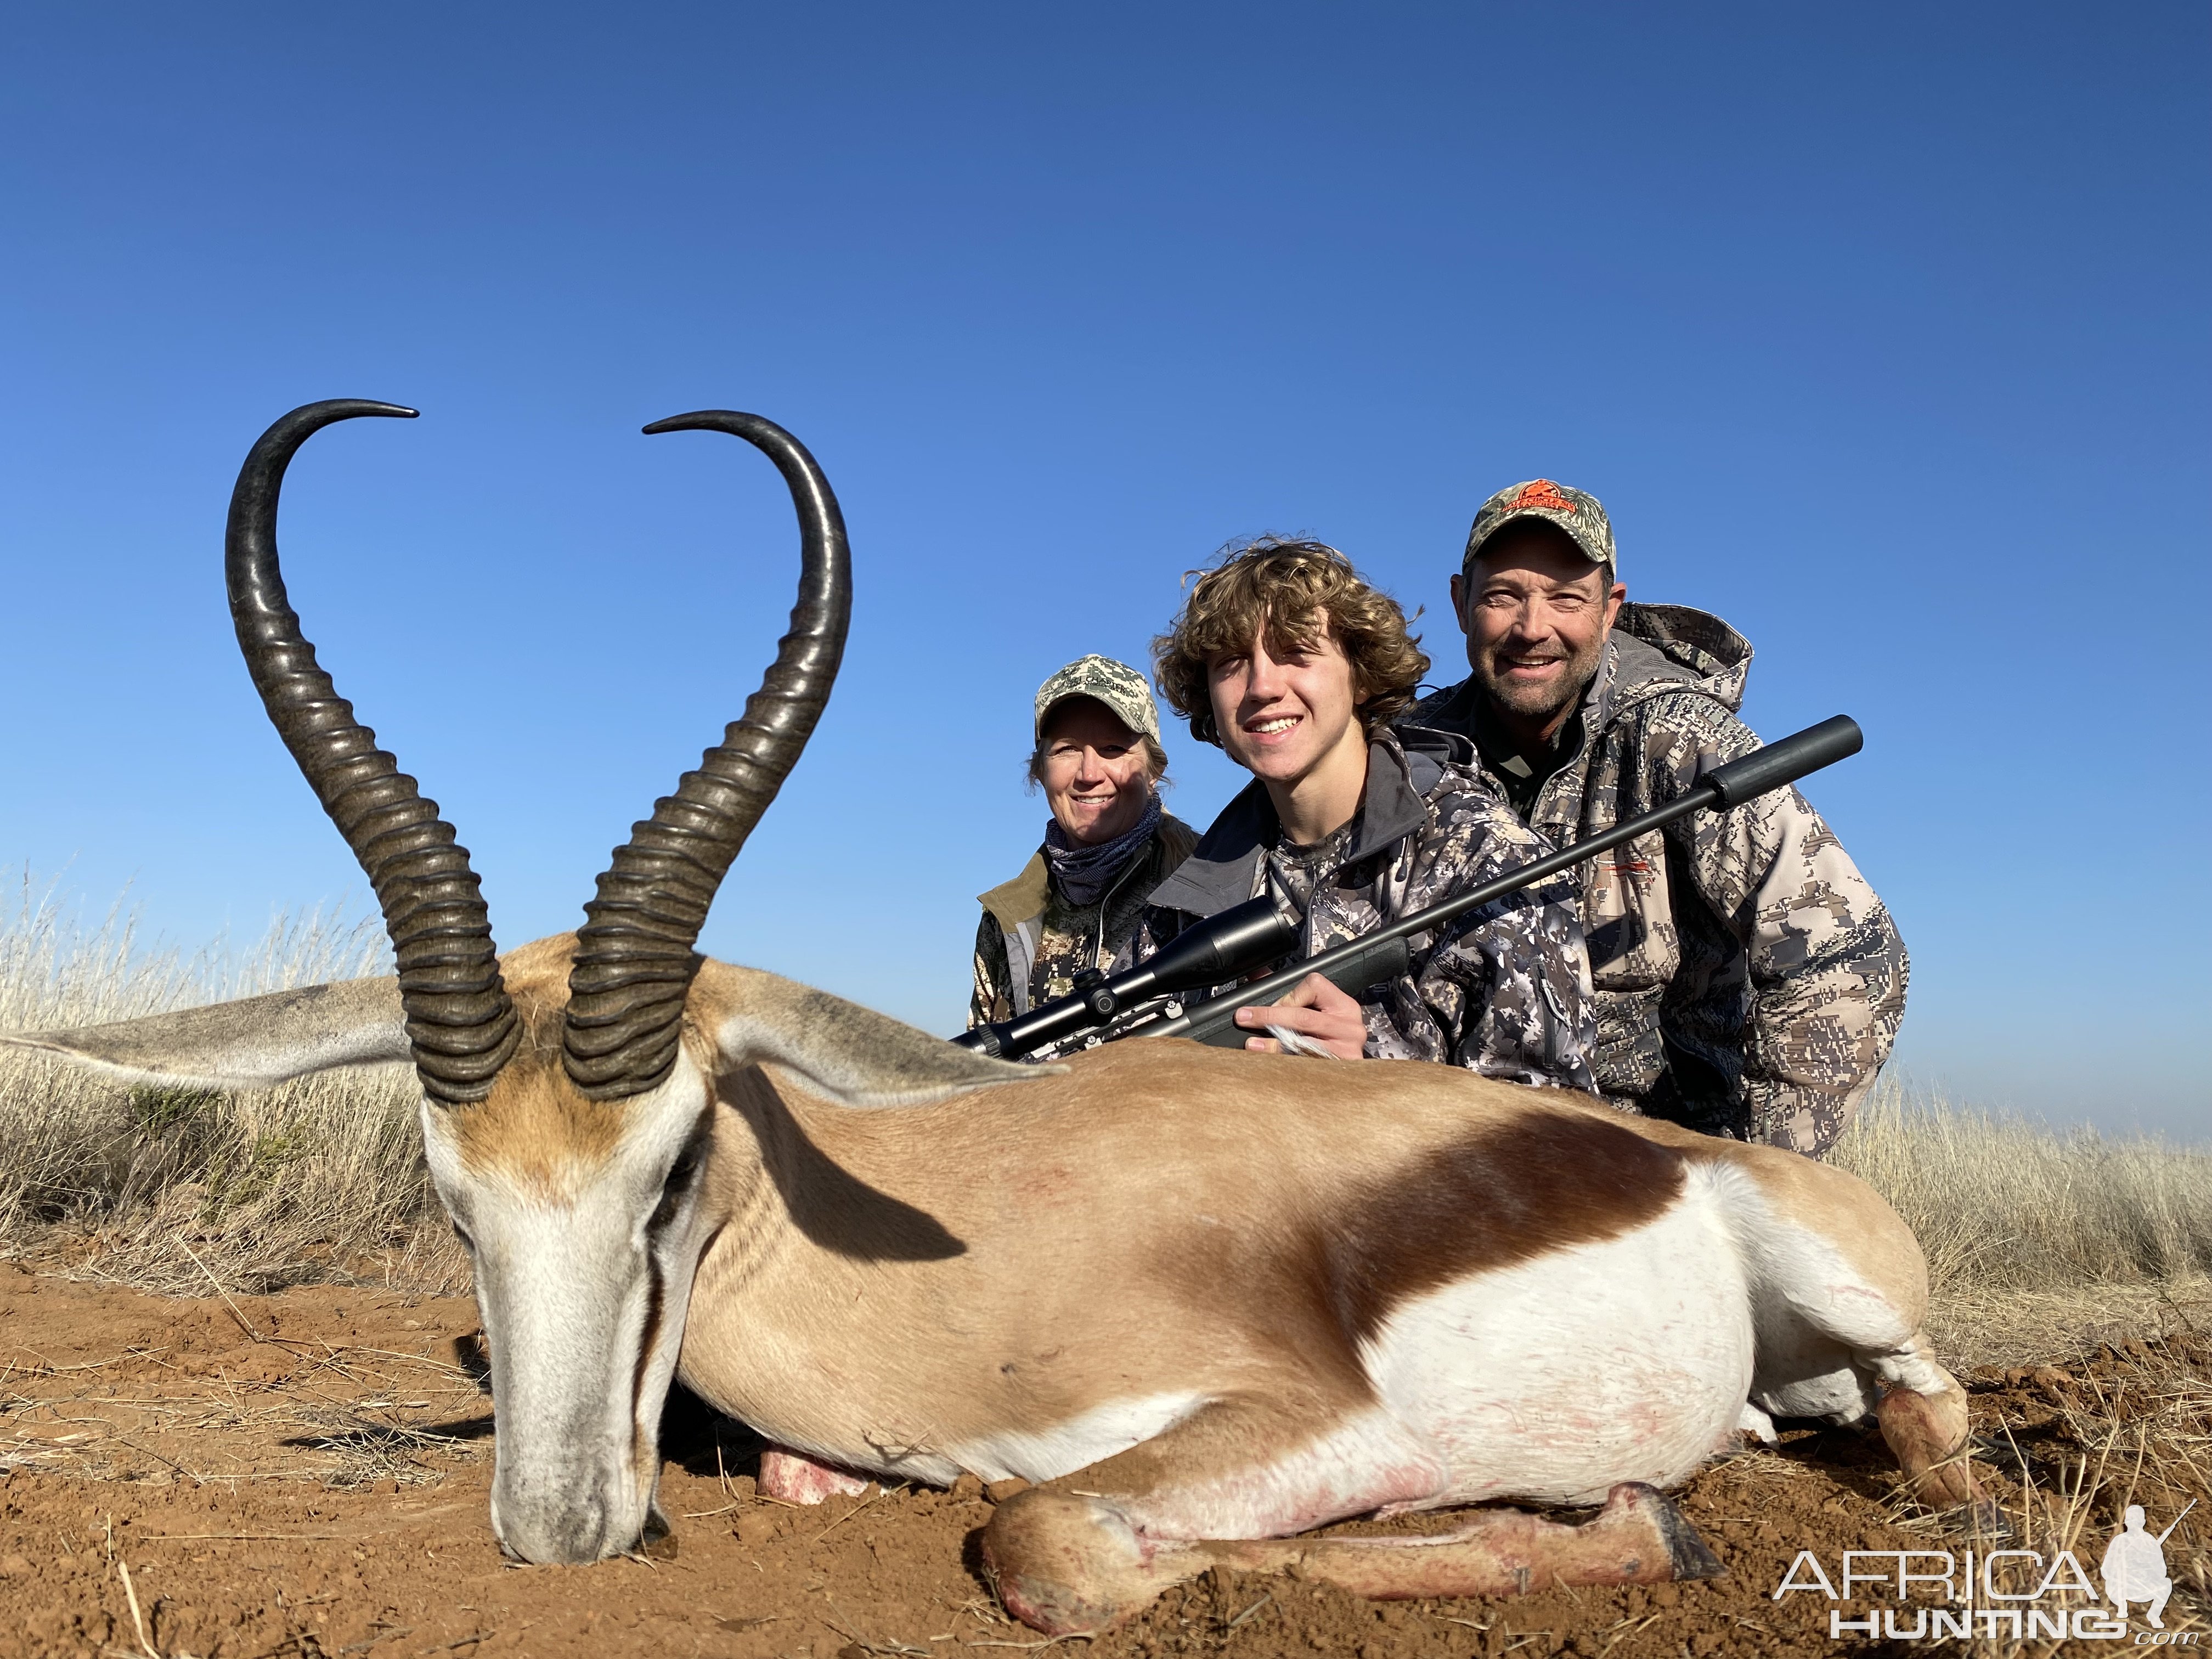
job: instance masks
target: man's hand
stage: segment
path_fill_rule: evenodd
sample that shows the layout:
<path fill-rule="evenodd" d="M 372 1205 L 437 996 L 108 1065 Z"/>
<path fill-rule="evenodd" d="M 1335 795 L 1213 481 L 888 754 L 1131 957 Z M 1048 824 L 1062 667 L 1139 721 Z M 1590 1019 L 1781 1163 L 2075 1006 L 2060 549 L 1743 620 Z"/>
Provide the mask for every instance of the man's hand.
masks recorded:
<path fill-rule="evenodd" d="M 1258 1030 L 1277 1025 L 1310 1040 L 1337 1058 L 1361 1060 L 1367 1033 L 1358 1001 L 1322 975 L 1311 973 L 1287 995 L 1271 1006 L 1240 1007 L 1234 1017 L 1239 1028 Z M 1248 1051 L 1282 1053 L 1282 1044 L 1271 1036 L 1254 1036 L 1245 1040 Z"/>

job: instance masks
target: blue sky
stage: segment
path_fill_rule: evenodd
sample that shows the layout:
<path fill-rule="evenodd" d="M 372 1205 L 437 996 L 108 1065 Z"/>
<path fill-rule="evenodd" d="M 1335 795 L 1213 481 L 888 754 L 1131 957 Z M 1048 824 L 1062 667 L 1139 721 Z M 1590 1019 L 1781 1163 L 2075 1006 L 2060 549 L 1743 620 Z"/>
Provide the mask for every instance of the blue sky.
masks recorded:
<path fill-rule="evenodd" d="M 959 1023 L 978 892 L 1019 868 L 1043 820 L 1019 780 L 1035 684 L 1085 650 L 1141 660 L 1190 569 L 1227 538 L 1270 529 L 1322 535 L 1414 608 L 1443 683 L 1464 672 L 1444 590 L 1473 509 L 1494 488 L 1541 473 L 1596 492 L 1613 515 L 1632 595 L 1717 610 L 1758 647 L 1746 716 L 1769 737 L 1850 711 L 1869 745 L 1810 790 L 1897 915 L 1915 961 L 1904 1062 L 1967 1098 L 2197 1134 L 2207 1121 L 2203 678 L 2211 15 L 2200 6 L 2069 7 L 445 7 L 18 9 L 0 70 L 0 858 L 104 904 L 127 884 L 151 930 L 185 944 L 366 887 L 257 708 L 224 614 L 219 549 L 227 492 L 252 438 L 290 405 L 340 394 L 414 404 L 424 418 L 332 428 L 295 466 L 283 528 L 291 592 L 338 684 L 461 830 L 507 945 L 573 925 L 608 850 L 742 705 L 783 625 L 796 544 L 775 474 L 733 440 L 636 428 L 702 405 L 755 409 L 796 431 L 824 465 L 852 526 L 857 592 L 847 669 L 812 747 L 726 886 L 702 943 L 945 1031 Z M 1202 825 L 1240 777 L 1173 730 L 1174 809 Z"/>

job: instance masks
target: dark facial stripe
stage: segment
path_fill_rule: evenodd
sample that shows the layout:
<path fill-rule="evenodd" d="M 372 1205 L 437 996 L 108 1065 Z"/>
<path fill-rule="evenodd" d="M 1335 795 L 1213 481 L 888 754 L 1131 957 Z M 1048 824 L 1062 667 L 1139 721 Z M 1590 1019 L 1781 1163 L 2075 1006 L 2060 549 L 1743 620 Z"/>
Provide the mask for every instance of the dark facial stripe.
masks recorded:
<path fill-rule="evenodd" d="M 665 1307 L 665 1283 L 658 1255 L 649 1248 L 647 1254 L 648 1277 L 648 1303 L 640 1347 L 633 1366 L 631 1417 L 635 1435 L 645 1432 L 637 1424 L 647 1376 L 663 1322 Z"/>

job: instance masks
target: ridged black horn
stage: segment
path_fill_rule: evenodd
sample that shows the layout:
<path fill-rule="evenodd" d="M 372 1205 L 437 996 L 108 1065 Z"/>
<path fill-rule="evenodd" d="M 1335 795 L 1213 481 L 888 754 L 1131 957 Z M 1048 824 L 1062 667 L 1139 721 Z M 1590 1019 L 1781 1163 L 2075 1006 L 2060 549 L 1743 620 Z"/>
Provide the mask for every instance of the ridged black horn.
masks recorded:
<path fill-rule="evenodd" d="M 808 451 L 785 429 L 757 415 L 704 410 L 644 427 L 646 434 L 690 429 L 721 431 L 742 438 L 766 453 L 785 477 L 800 522 L 802 568 L 798 599 L 773 665 L 723 738 L 634 831 L 597 884 L 573 963 L 563 1042 L 566 1072 L 585 1094 L 603 1101 L 641 1094 L 665 1079 L 678 1048 L 684 1000 L 699 960 L 692 950 L 723 877 L 803 750 L 825 705 L 842 658 L 850 611 L 849 556 L 842 516 L 827 482 Z"/>
<path fill-rule="evenodd" d="M 233 493 L 226 539 L 226 581 L 238 639 L 258 692 L 277 731 L 372 883 L 393 944 L 414 1057 L 428 1094 L 449 1104 L 480 1100 L 518 1043 L 519 1024 L 501 980 L 486 908 L 466 853 L 437 810 L 356 719 L 304 639 L 282 580 L 276 538 L 279 492 L 289 460 L 309 436 L 327 424 L 360 416 L 414 417 L 415 410 L 364 399 L 331 399 L 298 407 L 270 426 L 250 451 Z"/>

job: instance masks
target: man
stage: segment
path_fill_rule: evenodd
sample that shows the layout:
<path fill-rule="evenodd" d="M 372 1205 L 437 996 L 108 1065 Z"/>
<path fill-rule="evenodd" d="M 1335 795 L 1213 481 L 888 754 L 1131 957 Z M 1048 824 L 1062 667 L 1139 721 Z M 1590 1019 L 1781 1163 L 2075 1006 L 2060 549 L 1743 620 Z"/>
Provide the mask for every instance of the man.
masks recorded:
<path fill-rule="evenodd" d="M 1596 987 L 1598 1088 L 1613 1104 L 1713 1133 L 1823 1155 L 1838 1139 L 1889 1052 L 1904 1007 L 1909 963 L 1888 914 L 1819 815 L 1792 789 L 1717 814 L 1700 813 L 1583 866 L 1581 911 Z M 1469 739 L 1475 764 L 1531 828 L 1564 846 L 1680 796 L 1702 773 L 1759 747 L 1737 715 L 1752 649 L 1718 618 L 1686 607 L 1626 604 L 1608 519 L 1595 497 L 1540 478 L 1498 492 L 1476 515 L 1451 592 L 1473 674 L 1413 708 L 1405 723 Z"/>
<path fill-rule="evenodd" d="M 1154 891 L 1146 925 L 1149 948 L 1195 921 L 1265 894 L 1304 927 L 1299 957 L 1336 945 L 1516 867 L 1547 850 L 1473 774 L 1401 739 L 1389 729 L 1427 668 L 1395 602 L 1365 585 L 1342 554 L 1320 543 L 1266 538 L 1236 552 L 1195 584 L 1170 633 L 1154 641 L 1159 687 L 1199 740 L 1221 745 L 1255 780 L 1218 817 L 1188 860 Z M 1506 899 L 1413 942 L 1412 971 L 1356 999 L 1313 975 L 1280 1004 L 1239 1012 L 1249 1048 L 1446 1061 L 1521 1082 L 1591 1089 L 1587 963 L 1567 882 Z"/>

